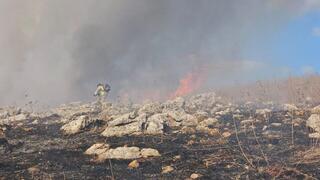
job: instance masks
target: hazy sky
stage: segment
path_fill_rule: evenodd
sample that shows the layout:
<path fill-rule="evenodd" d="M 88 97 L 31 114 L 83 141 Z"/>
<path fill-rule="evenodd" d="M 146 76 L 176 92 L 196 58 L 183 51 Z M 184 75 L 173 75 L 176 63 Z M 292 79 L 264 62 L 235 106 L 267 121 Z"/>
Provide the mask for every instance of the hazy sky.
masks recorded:
<path fill-rule="evenodd" d="M 31 0 L 27 1 L 13 0 L 0 0 L 0 94 L 0 105 L 22 103 L 28 100 L 36 100 L 44 104 L 56 104 L 64 102 L 95 100 L 92 96 L 96 83 L 107 82 L 111 84 L 112 89 L 110 98 L 127 97 L 137 100 L 148 98 L 165 98 L 174 92 L 179 86 L 179 81 L 190 74 L 198 74 L 203 82 L 201 89 L 210 89 L 224 85 L 252 80 L 282 77 L 286 75 L 316 72 L 320 70 L 318 61 L 320 40 L 320 25 L 319 18 L 320 0 L 267 0 L 263 1 L 251 0 L 232 0 L 228 1 L 214 0 L 139 0 L 135 1 L 129 0 L 90 0 Z"/>

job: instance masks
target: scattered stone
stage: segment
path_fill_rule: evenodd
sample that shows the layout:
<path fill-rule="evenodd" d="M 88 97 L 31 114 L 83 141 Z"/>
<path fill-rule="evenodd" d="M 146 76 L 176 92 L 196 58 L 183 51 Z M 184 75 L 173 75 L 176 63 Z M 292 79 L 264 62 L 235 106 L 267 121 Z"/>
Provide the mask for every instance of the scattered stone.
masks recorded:
<path fill-rule="evenodd" d="M 182 156 L 178 155 L 173 157 L 173 161 L 177 161 L 181 159 L 181 157 Z"/>
<path fill-rule="evenodd" d="M 270 126 L 275 127 L 281 127 L 283 125 L 280 123 L 271 123 Z"/>
<path fill-rule="evenodd" d="M 82 130 L 89 126 L 92 123 L 96 121 L 91 119 L 87 116 L 85 115 L 77 117 L 77 120 L 72 121 L 69 123 L 68 123 L 61 127 L 61 130 L 63 130 L 65 134 L 71 135 L 74 134 L 78 133 Z"/>
<path fill-rule="evenodd" d="M 181 121 L 185 120 L 186 112 L 183 110 L 176 110 L 178 111 L 172 110 L 168 110 L 166 109 L 162 112 L 165 113 L 172 118 L 177 122 L 183 122 Z"/>
<path fill-rule="evenodd" d="M 265 138 L 270 139 L 280 139 L 282 137 L 281 132 L 277 131 L 268 130 L 262 133 L 262 134 Z"/>
<path fill-rule="evenodd" d="M 209 114 L 207 112 L 203 111 L 199 111 L 194 114 L 193 115 L 198 121 L 199 122 L 203 121 L 209 118 Z"/>
<path fill-rule="evenodd" d="M 208 127 L 216 125 L 219 121 L 217 119 L 213 118 L 209 118 L 205 120 L 200 122 L 198 126 Z"/>
<path fill-rule="evenodd" d="M 183 110 L 185 105 L 185 99 L 181 97 L 178 97 L 173 100 L 170 100 L 164 103 L 164 111 L 168 110 L 175 111 L 179 110 Z"/>
<path fill-rule="evenodd" d="M 229 108 L 226 109 L 215 113 L 215 115 L 223 116 L 227 115 L 231 113 L 231 109 Z"/>
<path fill-rule="evenodd" d="M 144 133 L 149 134 L 162 134 L 164 129 L 164 123 L 168 120 L 168 116 L 165 114 L 156 114 L 148 118 L 145 128 Z"/>
<path fill-rule="evenodd" d="M 246 127 L 250 126 L 256 122 L 254 119 L 250 119 L 246 120 L 242 120 L 240 123 L 240 125 Z"/>
<path fill-rule="evenodd" d="M 315 139 L 320 139 L 320 133 L 316 132 L 315 133 L 311 133 L 307 136 L 310 138 Z"/>
<path fill-rule="evenodd" d="M 194 173 L 189 177 L 192 179 L 199 179 L 202 175 L 195 173 Z"/>
<path fill-rule="evenodd" d="M 115 149 L 110 149 L 107 151 L 99 155 L 98 158 L 99 160 L 114 159 L 136 159 L 141 158 L 141 156 L 140 149 L 137 147 L 119 147 Z"/>
<path fill-rule="evenodd" d="M 320 114 L 320 105 L 319 105 L 315 107 L 311 110 L 312 115 L 313 114 Z"/>
<path fill-rule="evenodd" d="M 79 102 L 73 102 L 75 103 L 66 104 L 62 105 L 52 111 L 65 119 L 67 122 L 74 119 L 79 116 L 85 115 L 94 114 L 99 112 L 99 110 L 96 110 L 94 103 L 87 104 L 83 104 Z"/>
<path fill-rule="evenodd" d="M 283 108 L 285 111 L 289 111 L 289 112 L 298 110 L 298 107 L 296 105 L 292 104 L 285 104 L 284 103 Z"/>
<path fill-rule="evenodd" d="M 297 127 L 300 126 L 305 122 L 307 121 L 301 118 L 297 118 L 293 120 L 294 127 L 295 126 Z"/>
<path fill-rule="evenodd" d="M 88 149 L 86 150 L 84 154 L 89 155 L 99 155 L 103 153 L 104 153 L 110 149 L 110 145 L 108 144 L 102 143 L 98 143 L 93 145 Z"/>
<path fill-rule="evenodd" d="M 132 113 L 128 113 L 116 118 L 117 119 L 111 120 L 113 121 L 108 122 L 108 126 L 117 126 L 125 124 L 128 124 L 136 121 L 138 121 L 134 119 L 138 116 L 134 113 L 134 112 Z"/>
<path fill-rule="evenodd" d="M 240 114 L 234 114 L 232 115 L 234 119 L 240 119 L 244 118 L 244 116 Z"/>
<path fill-rule="evenodd" d="M 182 116 L 183 120 L 181 124 L 183 126 L 194 126 L 198 125 L 198 119 L 193 116 L 189 114 L 184 114 L 186 115 Z"/>
<path fill-rule="evenodd" d="M 157 157 L 161 156 L 159 152 L 157 151 L 159 150 L 149 148 L 145 148 L 141 150 L 141 156 L 144 158 L 153 157 Z"/>
<path fill-rule="evenodd" d="M 144 113 L 148 115 L 149 116 L 156 114 L 161 113 L 163 109 L 163 105 L 162 107 L 161 103 L 157 102 L 155 103 L 149 103 L 144 105 L 139 109 L 138 113 L 139 115 Z"/>
<path fill-rule="evenodd" d="M 270 117 L 270 113 L 273 111 L 269 109 L 257 109 L 256 112 L 257 115 L 261 115 L 265 117 L 266 119 L 269 115 Z"/>
<path fill-rule="evenodd" d="M 39 124 L 39 122 L 37 118 L 36 120 L 34 120 L 31 124 L 35 125 Z"/>
<path fill-rule="evenodd" d="M 188 127 L 184 126 L 185 127 L 182 127 L 180 131 L 182 132 L 180 133 L 188 134 L 192 134 L 196 133 L 196 129 L 192 127 Z"/>
<path fill-rule="evenodd" d="M 27 169 L 29 174 L 33 175 L 32 176 L 40 172 L 40 170 L 38 166 L 34 166 L 32 167 L 31 167 Z"/>
<path fill-rule="evenodd" d="M 166 167 L 162 167 L 162 174 L 166 174 L 171 172 L 174 171 L 174 168 L 170 166 L 164 166 Z"/>
<path fill-rule="evenodd" d="M 213 93 L 207 93 L 196 95 L 191 97 L 186 101 L 185 106 L 186 111 L 192 114 L 193 114 L 199 110 L 203 111 L 207 111 L 207 112 L 211 111 L 216 104 L 217 102 L 216 98 L 216 94 L 212 92 Z"/>
<path fill-rule="evenodd" d="M 129 169 L 130 168 L 131 169 L 135 169 L 139 167 L 139 162 L 136 160 L 133 161 L 128 164 Z"/>
<path fill-rule="evenodd" d="M 225 132 L 221 134 L 223 135 L 222 136 L 225 138 L 229 138 L 232 134 L 229 132 Z"/>
<path fill-rule="evenodd" d="M 9 113 L 6 111 L 2 112 L 0 112 L 0 119 L 7 119 L 5 118 L 9 117 Z"/>
<path fill-rule="evenodd" d="M 306 123 L 306 126 L 313 129 L 315 131 L 320 133 L 320 114 L 312 114 L 309 118 Z"/>
<path fill-rule="evenodd" d="M 93 146 L 86 151 L 86 154 L 94 155 L 98 155 L 97 161 L 99 162 L 103 161 L 107 159 L 128 159 L 126 160 L 133 159 L 144 158 L 153 157 L 157 157 L 161 156 L 159 152 L 157 150 L 149 148 L 145 148 L 140 150 L 140 148 L 136 147 L 125 147 L 127 146 L 122 147 L 118 147 L 114 149 L 109 149 L 109 146 L 104 144 L 98 144 Z"/>
<path fill-rule="evenodd" d="M 129 124 L 121 126 L 108 127 L 103 131 L 101 135 L 107 137 L 118 136 L 118 137 L 126 135 L 138 134 L 141 133 L 142 128 L 141 127 L 139 122 L 134 122 Z"/>

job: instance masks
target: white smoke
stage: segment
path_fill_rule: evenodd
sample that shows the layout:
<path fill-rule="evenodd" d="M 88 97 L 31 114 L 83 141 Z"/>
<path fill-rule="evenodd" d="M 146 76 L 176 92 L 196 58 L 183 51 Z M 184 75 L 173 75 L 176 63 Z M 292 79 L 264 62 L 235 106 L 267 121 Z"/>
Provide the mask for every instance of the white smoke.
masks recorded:
<path fill-rule="evenodd" d="M 0 104 L 24 103 L 26 94 L 31 98 L 47 104 L 54 104 L 77 100 L 90 100 L 95 86 L 98 82 L 109 82 L 112 87 L 112 96 L 127 94 L 138 99 L 149 93 L 164 95 L 175 89 L 183 75 L 199 66 L 208 66 L 209 70 L 206 89 L 217 83 L 217 80 L 224 81 L 225 76 L 232 80 L 234 76 L 241 78 L 241 72 L 251 70 L 253 65 L 261 66 L 261 62 L 254 63 L 250 61 L 249 67 L 242 68 L 238 64 L 245 64 L 249 61 L 243 61 L 243 46 L 249 40 L 259 35 L 270 36 L 273 30 L 279 28 L 298 11 L 299 13 L 319 7 L 319 2 L 310 0 L 304 1 L 280 1 L 232 0 L 228 1 L 212 0 L 159 0 L 119 0 L 115 1 L 109 0 L 68 0 L 31 0 L 27 1 L 11 0 L 0 0 L 0 95 Z"/>

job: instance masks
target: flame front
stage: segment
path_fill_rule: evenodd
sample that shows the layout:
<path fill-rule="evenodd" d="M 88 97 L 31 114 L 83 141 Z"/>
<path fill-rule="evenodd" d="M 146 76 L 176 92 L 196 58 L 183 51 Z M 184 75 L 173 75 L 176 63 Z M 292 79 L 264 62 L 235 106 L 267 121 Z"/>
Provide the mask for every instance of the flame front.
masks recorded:
<path fill-rule="evenodd" d="M 180 84 L 178 88 L 176 90 L 171 96 L 171 98 L 173 98 L 181 96 L 185 96 L 194 92 L 200 88 L 202 86 L 203 82 L 203 76 L 202 72 L 198 71 L 194 72 L 192 72 L 187 74 L 184 78 L 180 80 Z"/>

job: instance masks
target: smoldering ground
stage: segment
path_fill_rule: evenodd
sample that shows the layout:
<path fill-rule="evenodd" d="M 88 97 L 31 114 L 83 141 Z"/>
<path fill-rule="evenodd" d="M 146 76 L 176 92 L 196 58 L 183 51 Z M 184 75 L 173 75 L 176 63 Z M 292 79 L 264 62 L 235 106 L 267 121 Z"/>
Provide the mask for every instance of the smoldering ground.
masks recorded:
<path fill-rule="evenodd" d="M 175 1 L 167 0 L 156 1 L 144 0 L 135 1 L 125 0 L 87 1 L 83 0 L 69 1 L 32 0 L 34 1 L 0 0 L 0 64 L 0 104 L 22 103 L 28 99 L 37 100 L 46 104 L 55 104 L 65 102 L 83 100 L 91 100 L 95 85 L 99 82 L 109 82 L 112 86 L 112 98 L 115 99 L 119 96 L 128 96 L 134 100 L 146 98 L 162 98 L 175 91 L 179 84 L 179 80 L 189 73 L 205 67 L 205 79 L 201 88 L 210 88 L 233 81 L 237 79 L 245 80 L 250 76 L 261 71 L 261 67 L 272 62 L 244 59 L 243 51 L 248 41 L 253 38 L 262 37 L 267 38 L 298 12 L 302 13 L 319 4 L 313 0 L 303 1 L 264 1 L 246 0 L 242 1 L 232 0 L 228 1 L 210 0 L 179 0 Z M 264 78 L 268 73 L 262 72 Z M 251 74 L 244 76 L 238 74 Z"/>

